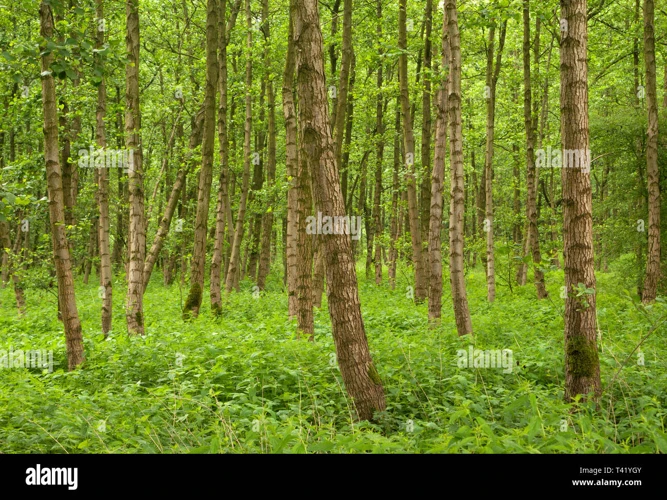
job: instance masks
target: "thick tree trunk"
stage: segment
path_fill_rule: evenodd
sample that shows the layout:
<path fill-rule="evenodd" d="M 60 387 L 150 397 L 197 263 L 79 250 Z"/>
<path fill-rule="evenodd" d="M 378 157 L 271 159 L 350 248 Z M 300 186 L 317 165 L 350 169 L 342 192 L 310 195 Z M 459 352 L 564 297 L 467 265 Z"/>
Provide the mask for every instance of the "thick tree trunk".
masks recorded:
<path fill-rule="evenodd" d="M 461 61 L 460 40 L 456 0 L 446 0 L 445 6 L 447 18 L 450 56 L 449 93 L 447 105 L 449 110 L 450 150 L 450 184 L 450 214 L 449 233 L 450 249 L 449 253 L 450 261 L 450 278 L 455 318 L 459 336 L 473 333 L 468 304 L 464 272 L 464 231 L 463 224 L 465 203 L 464 192 L 464 174 L 462 140 L 461 107 Z"/>
<path fill-rule="evenodd" d="M 313 174 L 314 197 L 317 210 L 332 216 L 345 216 L 345 211 L 331 133 L 327 108 L 327 97 L 324 72 L 323 47 L 317 0 L 295 0 L 293 15 L 295 26 L 295 39 L 297 59 L 299 106 L 301 164 Z M 350 237 L 346 234 L 324 236 L 326 262 L 328 303 L 338 362 L 343 381 L 356 409 L 357 415 L 362 420 L 373 419 L 375 412 L 385 411 L 386 404 L 381 380 L 371 358 L 362 319 L 357 286 L 356 273 L 352 257 Z"/>
<path fill-rule="evenodd" d="M 76 304 L 69 249 L 66 232 L 61 169 L 58 156 L 58 121 L 54 78 L 50 66 L 54 56 L 50 53 L 41 57 L 42 100 L 44 123 L 44 152 L 48 189 L 51 234 L 58 286 L 59 303 L 65 332 L 68 363 L 68 370 L 72 370 L 85 361 L 81 326 Z M 43 1 L 40 5 L 40 35 L 47 40 L 53 38 L 54 23 L 50 5 Z"/>
<path fill-rule="evenodd" d="M 567 296 L 565 303 L 565 401 L 571 401 L 578 395 L 585 397 L 592 392 L 596 398 L 600 392 L 600 369 L 596 339 L 596 283 L 594 269 L 592 222 L 592 197 L 590 175 L 586 167 L 590 168 L 588 119 L 587 54 L 587 0 L 561 0 L 561 18 L 567 22 L 567 29 L 561 41 L 561 60 L 560 64 L 561 84 L 561 117 L 562 147 L 564 152 L 579 151 L 583 161 L 579 165 L 567 164 L 565 158 L 562 173 L 563 196 L 565 277 Z M 593 293 L 578 294 L 577 289 L 582 285 Z"/>
<path fill-rule="evenodd" d="M 129 334 L 144 335 L 143 300 L 143 274 L 146 241 L 144 217 L 144 196 L 141 133 L 141 117 L 139 95 L 139 61 L 140 39 L 138 10 L 139 6 L 138 0 L 127 0 L 126 5 L 127 50 L 128 60 L 126 67 L 126 110 L 125 119 L 126 147 L 133 155 L 133 161 L 129 169 L 129 191 L 130 205 L 129 246 L 128 290 L 126 302 L 126 317 Z"/>
<path fill-rule="evenodd" d="M 661 272 L 660 267 L 661 246 L 660 227 L 660 213 L 661 209 L 660 196 L 660 173 L 658 163 L 658 109 L 657 96 L 654 25 L 655 21 L 655 7 L 654 0 L 644 0 L 644 52 L 646 79 L 646 89 L 648 124 L 646 151 L 648 190 L 648 207 L 649 211 L 648 232 L 648 251 L 645 276 L 642 294 L 642 302 L 646 304 L 656 301 L 657 287 Z"/>
<path fill-rule="evenodd" d="M 206 85 L 204 107 L 204 118 L 202 144 L 202 164 L 199 176 L 199 184 L 194 237 L 194 244 L 191 267 L 190 288 L 184 307 L 183 314 L 184 319 L 198 316 L 202 301 L 204 282 L 206 257 L 207 227 L 210 201 L 216 121 L 215 116 L 216 93 L 218 82 L 218 58 L 217 54 L 218 34 L 218 9 L 216 0 L 207 0 L 206 27 Z"/>

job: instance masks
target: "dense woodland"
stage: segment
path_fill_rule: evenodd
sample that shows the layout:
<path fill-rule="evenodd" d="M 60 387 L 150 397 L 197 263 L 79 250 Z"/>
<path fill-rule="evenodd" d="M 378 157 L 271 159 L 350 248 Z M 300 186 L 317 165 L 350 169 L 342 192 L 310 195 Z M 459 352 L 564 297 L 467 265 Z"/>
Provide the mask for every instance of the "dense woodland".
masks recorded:
<path fill-rule="evenodd" d="M 667 5 L 653 0 L 188 0 L 5 0 L 0 7 L 0 302 L 0 453 L 262 452 L 667 453 L 667 279 L 660 238 L 667 221 L 661 203 L 667 158 Z"/>

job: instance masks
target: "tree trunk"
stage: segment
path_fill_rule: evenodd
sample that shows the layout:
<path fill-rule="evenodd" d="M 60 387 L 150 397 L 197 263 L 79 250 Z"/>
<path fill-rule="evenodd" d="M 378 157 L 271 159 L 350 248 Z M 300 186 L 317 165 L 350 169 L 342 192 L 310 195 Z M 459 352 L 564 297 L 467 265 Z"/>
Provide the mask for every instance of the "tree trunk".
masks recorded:
<path fill-rule="evenodd" d="M 489 40 L 487 50 L 487 63 L 486 82 L 488 91 L 487 98 L 486 144 L 485 159 L 485 171 L 486 185 L 485 190 L 486 212 L 485 229 L 486 235 L 486 252 L 487 270 L 486 274 L 487 284 L 487 298 L 489 302 L 494 302 L 496 293 L 495 279 L 494 234 L 493 179 L 494 175 L 493 166 L 495 125 L 495 100 L 497 83 L 501 66 L 506 30 L 507 20 L 502 25 L 499 35 L 499 45 L 495 63 L 494 64 L 495 25 L 489 29 Z"/>
<path fill-rule="evenodd" d="M 423 302 L 428 293 L 423 265 L 422 242 L 420 227 L 419 211 L 417 201 L 414 158 L 414 138 L 411 119 L 408 83 L 408 69 L 406 23 L 406 6 L 407 0 L 399 0 L 399 33 L 398 46 L 401 53 L 399 57 L 399 74 L 404 143 L 404 149 L 406 169 L 406 180 L 408 200 L 409 222 L 412 245 L 412 258 L 415 276 L 415 282 L 414 299 L 417 304 Z"/>
<path fill-rule="evenodd" d="M 217 55 L 218 33 L 218 12 L 216 0 L 207 0 L 206 27 L 206 85 L 204 107 L 204 118 L 202 144 L 202 163 L 199 175 L 199 184 L 194 237 L 194 244 L 191 267 L 190 288 L 183 310 L 183 318 L 187 320 L 192 316 L 197 318 L 201 306 L 204 283 L 206 256 L 207 228 L 212 178 L 213 157 L 215 137 L 215 111 L 216 93 L 218 81 L 218 59 Z"/>
<path fill-rule="evenodd" d="M 250 0 L 246 0 L 246 21 L 247 25 L 246 54 L 246 65 L 245 86 L 246 90 L 245 103 L 244 148 L 244 168 L 242 185 L 233 244 L 225 284 L 225 288 L 228 293 L 235 288 L 238 292 L 240 274 L 241 254 L 241 245 L 243 237 L 245 217 L 247 205 L 249 186 L 251 155 L 252 107 L 252 60 L 251 56 L 252 48 L 252 18 L 250 8 Z"/>
<path fill-rule="evenodd" d="M 565 400 L 569 402 L 579 394 L 586 398 L 591 391 L 596 398 L 600 392 L 600 369 L 596 339 L 596 283 L 594 269 L 592 222 L 592 195 L 589 171 L 572 164 L 567 165 L 564 157 L 561 171 L 563 191 L 565 281 L 567 294 L 565 302 Z M 582 166 L 590 167 L 588 119 L 587 56 L 587 0 L 561 0 L 561 18 L 567 22 L 567 29 L 561 42 L 560 54 L 562 147 L 564 151 L 579 151 L 584 158 Z M 594 292 L 577 296 L 577 288 L 582 286 Z"/>
<path fill-rule="evenodd" d="M 286 173 L 288 184 L 286 241 L 286 255 L 288 302 L 288 316 L 293 319 L 297 313 L 297 272 L 298 234 L 298 185 L 297 126 L 293 92 L 295 65 L 295 54 L 293 34 L 293 24 L 290 20 L 286 65 L 283 76 L 282 99 L 285 124 Z"/>
<path fill-rule="evenodd" d="M 535 143 L 535 121 L 532 114 L 532 96 L 530 58 L 530 0 L 524 0 L 523 13 L 524 30 L 523 43 L 524 89 L 524 120 L 526 131 L 526 147 L 527 173 L 526 178 L 527 192 L 526 216 L 528 225 L 526 249 L 531 251 L 534 267 L 534 277 L 538 299 L 545 299 L 548 295 L 545 286 L 543 273 L 540 269 L 542 259 L 539 244 L 538 220 L 536 203 L 537 197 L 538 176 L 535 161 L 534 147 Z M 521 275 L 525 284 L 526 263 Z"/>
<path fill-rule="evenodd" d="M 464 272 L 464 233 L 463 223 L 465 203 L 464 192 L 464 174 L 462 140 L 461 109 L 461 63 L 460 40 L 456 0 L 446 0 L 445 8 L 447 17 L 450 57 L 449 94 L 447 104 L 449 111 L 450 149 L 450 184 L 450 221 L 449 226 L 450 256 L 450 278 L 455 318 L 459 336 L 473 333 L 468 304 Z"/>
<path fill-rule="evenodd" d="M 163 247 L 164 243 L 169 231 L 170 225 L 178 203 L 187 175 L 193 166 L 193 162 L 192 158 L 188 158 L 184 166 L 178 171 L 164 214 L 160 220 L 158 228 L 152 244 L 145 261 L 143 275 L 144 293 L 147 288 L 155 263 Z M 197 114 L 191 134 L 189 148 L 191 153 L 200 143 L 202 139 L 202 127 L 204 120 L 204 109 L 202 108 Z"/>
<path fill-rule="evenodd" d="M 384 118 L 383 113 L 386 100 L 383 93 L 383 64 L 379 63 L 377 73 L 377 92 L 376 115 L 376 157 L 375 180 L 373 207 L 373 220 L 372 229 L 367 228 L 368 236 L 373 235 L 375 243 L 374 256 L 373 260 L 375 269 L 375 281 L 376 285 L 382 284 L 382 253 L 381 238 L 383 231 L 381 219 L 382 175 L 385 143 L 384 136 Z M 378 41 L 382 39 L 382 0 L 376 0 L 377 23 L 376 35 Z M 384 51 L 380 49 L 380 58 L 382 58 Z"/>
<path fill-rule="evenodd" d="M 58 120 L 54 79 L 50 67 L 53 57 L 53 53 L 41 56 L 42 90 L 42 100 L 44 123 L 44 154 L 46 165 L 52 245 L 58 284 L 58 294 L 65 332 L 68 364 L 68 370 L 73 370 L 84 361 L 82 330 L 77 310 L 68 243 L 66 232 L 61 169 L 58 156 Z M 54 22 L 50 5 L 43 1 L 40 5 L 40 35 L 47 40 L 53 38 Z"/>
<path fill-rule="evenodd" d="M 429 240 L 430 227 L 431 195 L 432 187 L 430 183 L 432 174 L 431 155 L 431 133 L 432 129 L 431 96 L 431 87 L 432 47 L 431 40 L 432 26 L 433 0 L 426 0 L 424 15 L 424 40 L 422 77 L 424 89 L 422 95 L 421 165 L 422 169 L 420 220 L 421 227 L 420 231 L 424 240 Z M 429 287 L 430 250 L 428 246 L 423 255 L 424 261 L 426 286 Z"/>
<path fill-rule="evenodd" d="M 660 239 L 660 173 L 658 163 L 658 110 L 656 82 L 655 39 L 654 29 L 655 15 L 654 0 L 644 0 L 644 55 L 645 61 L 648 125 L 646 149 L 648 190 L 649 227 L 648 242 L 648 251 L 645 276 L 642 294 L 642 302 L 646 304 L 652 303 L 656 299 L 657 287 L 661 272 L 660 267 L 661 246 Z"/>
<path fill-rule="evenodd" d="M 300 150 L 303 156 L 300 161 L 313 175 L 314 196 L 317 210 L 325 214 L 344 216 L 345 211 L 329 122 L 323 58 L 323 46 L 317 0 L 294 0 L 294 10 L 295 38 L 297 61 L 300 133 Z M 356 273 L 352 256 L 350 238 L 347 234 L 333 234 L 324 236 L 325 247 L 328 303 L 337 357 L 342 379 L 356 409 L 358 417 L 363 420 L 374 419 L 374 413 L 384 411 L 386 404 L 381 380 L 371 358 L 364 328 L 358 294 Z"/>
<path fill-rule="evenodd" d="M 99 234 L 100 272 L 100 294 L 102 299 L 101 318 L 102 331 L 106 339 L 112 326 L 112 275 L 110 249 L 109 187 L 109 173 L 107 168 L 101 168 L 97 170 L 98 178 Z M 104 73 L 98 87 L 96 117 L 96 142 L 99 149 L 106 149 L 106 136 L 104 119 L 106 115 L 106 83 Z M 104 19 L 104 0 L 96 0 L 96 15 L 98 19 Z M 98 30 L 96 38 L 96 49 L 101 49 L 104 44 L 104 31 Z"/>
<path fill-rule="evenodd" d="M 395 121 L 393 152 L 393 168 L 392 191 L 391 219 L 390 224 L 390 244 L 388 260 L 389 260 L 388 272 L 389 282 L 392 290 L 395 290 L 396 278 L 396 271 L 398 254 L 396 245 L 400 232 L 399 226 L 400 224 L 400 209 L 399 202 L 400 198 L 399 193 L 400 188 L 399 177 L 399 171 L 401 162 L 400 139 L 400 108 L 399 104 L 400 98 L 397 98 Z"/>
<path fill-rule="evenodd" d="M 133 155 L 133 161 L 129 169 L 129 194 L 130 202 L 129 249 L 128 288 L 126 310 L 127 325 L 129 334 L 144 335 L 143 300 L 143 272 L 145 256 L 145 245 L 146 241 L 144 217 L 144 196 L 141 133 L 141 119 L 139 95 L 139 59 L 140 41 L 138 8 L 139 4 L 138 0 L 127 0 L 126 5 L 127 50 L 128 60 L 126 67 L 126 110 L 125 119 L 126 147 Z"/>
<path fill-rule="evenodd" d="M 441 246 L 444 176 L 446 149 L 447 119 L 447 93 L 449 78 L 444 76 L 436 96 L 436 115 L 435 150 L 431 180 L 429 239 L 429 265 L 430 269 L 428 313 L 429 322 L 436 324 L 440 323 L 442 304 L 442 265 Z M 445 71 L 449 66 L 448 35 L 446 18 L 443 14 L 442 39 L 441 71 Z"/>

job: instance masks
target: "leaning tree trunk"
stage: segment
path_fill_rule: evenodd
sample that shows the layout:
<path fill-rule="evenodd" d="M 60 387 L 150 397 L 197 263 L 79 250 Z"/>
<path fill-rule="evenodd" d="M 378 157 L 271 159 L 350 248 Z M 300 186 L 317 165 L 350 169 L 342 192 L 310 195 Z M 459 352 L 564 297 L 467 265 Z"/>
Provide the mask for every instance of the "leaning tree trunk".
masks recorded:
<path fill-rule="evenodd" d="M 184 166 L 179 169 L 170 194 L 164 214 L 160 220 L 157 231 L 150 249 L 146 258 L 143 272 L 144 294 L 150 279 L 154 266 L 161 251 L 169 231 L 170 225 L 181 195 L 181 192 L 186 182 L 186 178 L 193 165 L 193 159 L 189 156 L 186 161 Z M 202 137 L 202 129 L 204 118 L 204 109 L 202 108 L 197 114 L 193 124 L 189 145 L 189 154 L 200 144 Z"/>
<path fill-rule="evenodd" d="M 596 397 L 600 394 L 600 369 L 596 339 L 596 299 L 592 223 L 592 195 L 589 169 L 590 163 L 588 120 L 587 53 L 587 0 L 561 0 L 561 18 L 567 22 L 567 29 L 561 41 L 561 62 L 560 66 L 561 82 L 561 118 L 562 146 L 564 153 L 579 152 L 580 165 L 573 164 L 570 154 L 564 154 L 562 171 L 563 205 L 564 268 L 567 297 L 565 301 L 565 400 L 570 401 L 580 394 L 585 399 L 590 392 Z M 581 294 L 576 291 L 582 285 L 593 292 Z"/>
<path fill-rule="evenodd" d="M 657 105 L 655 46 L 654 23 L 655 14 L 654 0 L 644 0 L 644 48 L 646 79 L 646 91 L 648 118 L 647 147 L 647 163 L 649 226 L 647 263 L 641 301 L 646 304 L 655 301 L 660 274 L 660 238 L 660 193 L 658 157 L 658 116 Z"/>
<path fill-rule="evenodd" d="M 144 217 L 144 196 L 141 135 L 141 119 L 139 93 L 139 62 L 140 40 L 138 7 L 138 0 L 127 0 L 126 7 L 127 48 L 128 62 L 126 66 L 126 108 L 125 119 L 126 147 L 133 156 L 133 160 L 129 167 L 129 232 L 128 245 L 129 249 L 128 290 L 126 301 L 126 319 L 129 334 L 144 335 L 143 300 L 143 274 L 146 239 Z"/>
<path fill-rule="evenodd" d="M 76 305 L 75 294 L 65 222 L 62 177 L 58 154 L 58 121 L 54 78 L 50 68 L 54 56 L 51 52 L 41 56 L 42 92 L 42 100 L 44 123 L 44 155 L 46 166 L 52 244 L 58 285 L 58 295 L 65 333 L 68 364 L 68 370 L 73 370 L 85 360 L 81 325 Z M 53 37 L 54 23 L 50 5 L 43 0 L 40 5 L 40 35 L 48 41 Z"/>
<path fill-rule="evenodd" d="M 415 284 L 414 297 L 415 303 L 422 303 L 428 294 L 426 283 L 422 250 L 422 243 L 418 205 L 417 200 L 414 158 L 415 160 L 413 130 L 411 120 L 408 83 L 408 68 L 406 22 L 406 6 L 407 0 L 399 0 L 399 31 L 398 46 L 401 53 L 399 57 L 399 72 L 402 120 L 403 124 L 404 150 L 406 169 L 406 179 L 408 199 L 409 222 L 412 246 L 412 258 L 415 276 Z"/>
<path fill-rule="evenodd" d="M 206 84 L 204 108 L 204 119 L 202 145 L 202 164 L 199 176 L 199 185 L 194 237 L 194 244 L 191 267 L 190 288 L 183 310 L 183 318 L 197 317 L 201 306 L 204 282 L 206 255 L 207 228 L 212 178 L 213 156 L 215 137 L 215 101 L 218 79 L 218 64 L 217 51 L 218 37 L 217 0 L 207 0 L 206 29 Z"/>
<path fill-rule="evenodd" d="M 301 152 L 305 158 L 299 159 L 313 175 L 314 196 L 317 210 L 332 216 L 345 216 L 345 209 L 335 157 L 327 107 L 327 97 L 324 72 L 323 47 L 317 0 L 295 0 L 293 6 L 297 63 Z M 362 420 L 373 419 L 375 412 L 385 411 L 386 405 L 382 382 L 372 361 L 363 324 L 357 286 L 356 271 L 352 257 L 350 236 L 346 234 L 334 234 L 323 237 L 325 247 L 328 303 L 336 352 L 342 379 L 356 409 L 357 415 Z"/>
<path fill-rule="evenodd" d="M 442 243 L 441 239 L 442 225 L 444 175 L 446 148 L 447 120 L 447 104 L 446 100 L 449 78 L 444 76 L 436 96 L 436 113 L 435 150 L 431 180 L 429 235 L 429 265 L 430 269 L 428 310 L 429 314 L 429 321 L 433 324 L 440 323 L 442 304 L 442 260 L 441 251 Z M 443 14 L 441 72 L 446 71 L 449 66 L 447 19 Z"/>
<path fill-rule="evenodd" d="M 450 267 L 450 278 L 455 319 L 459 336 L 473 333 L 468 304 L 464 272 L 464 229 L 463 224 L 465 207 L 464 186 L 464 174 L 462 140 L 461 103 L 461 55 L 456 0 L 446 0 L 445 8 L 447 16 L 450 58 L 449 93 L 448 101 L 449 115 L 450 145 L 450 212 L 449 235 L 450 249 L 449 253 Z"/>

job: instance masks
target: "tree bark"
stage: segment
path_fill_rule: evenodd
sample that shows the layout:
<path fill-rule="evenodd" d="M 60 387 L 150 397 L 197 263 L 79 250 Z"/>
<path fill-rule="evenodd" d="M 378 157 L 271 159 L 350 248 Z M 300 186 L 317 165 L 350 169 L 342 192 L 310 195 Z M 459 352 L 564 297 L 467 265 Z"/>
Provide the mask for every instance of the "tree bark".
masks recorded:
<path fill-rule="evenodd" d="M 455 318 L 459 336 L 473 333 L 468 304 L 464 272 L 464 231 L 463 224 L 465 204 L 461 114 L 461 53 L 456 0 L 446 0 L 445 7 L 447 14 L 450 65 L 448 107 L 449 111 L 450 151 L 450 214 L 449 233 L 450 249 L 449 253 L 450 267 L 450 278 Z"/>
<path fill-rule="evenodd" d="M 293 34 L 293 22 L 290 20 L 288 43 L 282 90 L 283 113 L 285 122 L 286 147 L 286 170 L 288 185 L 286 241 L 286 254 L 288 301 L 288 316 L 293 319 L 297 313 L 297 303 L 298 293 L 297 289 L 298 231 L 298 180 L 297 129 L 296 114 L 293 91 L 295 66 L 295 54 Z"/>
<path fill-rule="evenodd" d="M 234 289 L 239 290 L 241 246 L 243 237 L 245 216 L 247 207 L 250 174 L 251 152 L 252 108 L 252 97 L 251 93 L 252 83 L 252 60 L 251 56 L 252 46 L 252 18 L 250 8 L 250 0 L 246 0 L 246 25 L 247 23 L 245 84 L 246 90 L 245 105 L 244 145 L 243 149 L 244 157 L 244 169 L 241 193 L 231 254 L 225 284 L 225 288 L 228 293 Z"/>
<path fill-rule="evenodd" d="M 144 335 L 143 300 L 143 274 L 146 239 L 144 217 L 144 195 L 141 134 L 141 118 L 139 94 L 139 62 L 140 40 L 138 0 L 126 0 L 126 44 L 128 60 L 126 67 L 126 110 L 125 117 L 126 149 L 133 154 L 133 161 L 130 166 L 128 175 L 129 181 L 129 245 L 128 291 L 126 301 L 126 318 L 129 335 Z"/>
<path fill-rule="evenodd" d="M 586 170 L 573 165 L 566 166 L 565 161 L 561 172 L 563 189 L 563 195 L 565 280 L 567 295 L 565 302 L 565 400 L 569 402 L 581 394 L 585 400 L 591 392 L 596 399 L 600 392 L 600 369 L 596 336 L 596 283 L 594 271 L 592 220 L 592 197 L 590 175 Z M 561 93 L 561 117 L 562 147 L 564 151 L 581 151 L 590 168 L 588 119 L 587 54 L 587 0 L 561 0 L 561 18 L 567 22 L 567 30 L 561 41 L 560 55 Z M 594 292 L 577 295 L 577 289 L 582 285 Z"/>
<path fill-rule="evenodd" d="M 538 176 L 535 161 L 535 134 L 536 124 L 532 114 L 532 93 L 530 59 L 530 0 L 524 0 L 523 11 L 523 21 L 524 25 L 523 44 L 524 90 L 524 122 L 526 130 L 526 176 L 527 192 L 526 215 L 528 226 L 526 248 L 531 253 L 534 267 L 534 278 L 538 299 L 545 299 L 548 295 L 545 286 L 543 273 L 540 269 L 542 257 L 540 252 L 537 207 L 537 196 Z M 527 267 L 524 262 L 521 275 L 524 284 L 526 279 Z"/>
<path fill-rule="evenodd" d="M 416 192 L 414 138 L 411 117 L 409 97 L 408 80 L 406 21 L 406 6 L 407 0 L 399 0 L 399 33 L 398 46 L 401 53 L 399 57 L 399 71 L 400 89 L 404 142 L 404 149 L 406 168 L 406 180 L 408 200 L 409 219 L 412 247 L 412 256 L 415 278 L 414 300 L 417 304 L 423 302 L 428 293 L 425 277 L 419 214 Z"/>
<path fill-rule="evenodd" d="M 314 197 L 317 210 L 325 214 L 344 216 L 345 211 L 329 122 L 323 58 L 323 46 L 317 0 L 295 0 L 293 13 L 297 62 L 299 106 L 301 163 L 313 174 Z M 333 234 L 324 236 L 325 247 L 328 303 L 338 362 L 343 381 L 356 409 L 357 415 L 362 420 L 373 419 L 375 412 L 385 411 L 386 404 L 381 380 L 371 358 L 364 328 L 359 300 L 355 267 L 352 257 L 350 237 L 346 234 Z"/>
<path fill-rule="evenodd" d="M 504 21 L 499 34 L 499 44 L 495 64 L 494 63 L 495 25 L 489 29 L 489 40 L 487 50 L 487 67 L 486 82 L 488 90 L 487 105 L 486 139 L 485 162 L 485 172 L 486 184 L 485 189 L 486 211 L 485 229 L 486 233 L 486 258 L 487 270 L 486 274 L 487 286 L 487 298 L 489 302 L 494 302 L 496 293 L 495 276 L 494 241 L 493 179 L 494 175 L 493 166 L 495 127 L 495 100 L 497 83 L 501 66 L 506 31 L 507 21 Z"/>
<path fill-rule="evenodd" d="M 199 175 L 199 184 L 194 237 L 194 244 L 191 267 L 190 288 L 183 310 L 183 320 L 198 316 L 202 301 L 206 258 L 207 227 L 209 210 L 216 122 L 215 115 L 216 92 L 218 83 L 218 58 L 217 54 L 218 34 L 218 9 L 216 0 L 207 0 L 206 27 L 206 83 L 204 107 L 204 118 L 202 144 L 202 163 Z"/>
<path fill-rule="evenodd" d="M 447 93 L 449 78 L 443 74 L 449 67 L 448 33 L 446 15 L 443 15 L 442 37 L 441 72 L 443 72 L 442 80 L 436 96 L 436 115 L 435 150 L 431 180 L 429 235 L 429 265 L 430 269 L 428 310 L 429 322 L 436 324 L 440 323 L 442 304 L 442 288 L 443 284 L 442 271 L 441 238 L 442 226 L 444 175 L 446 148 L 447 120 Z"/>
<path fill-rule="evenodd" d="M 648 190 L 649 227 L 648 236 L 648 251 L 645 276 L 642 293 L 642 303 L 647 304 L 654 302 L 656 298 L 658 282 L 661 274 L 660 263 L 661 250 L 660 219 L 661 204 L 660 199 L 660 174 L 658 162 L 658 109 L 657 96 L 654 23 L 655 25 L 655 7 L 654 0 L 644 0 L 644 52 L 646 79 L 646 90 L 648 121 L 646 151 Z"/>
<path fill-rule="evenodd" d="M 73 370 L 85 361 L 81 325 L 76 305 L 75 294 L 65 222 L 62 177 L 58 154 L 58 120 L 54 79 L 50 68 L 53 58 L 53 53 L 41 56 L 42 90 L 42 100 L 44 123 L 44 154 L 46 165 L 52 245 L 57 277 L 59 301 L 65 333 L 68 363 L 68 370 Z M 54 24 L 51 6 L 42 0 L 40 7 L 40 35 L 46 40 L 53 38 Z"/>

